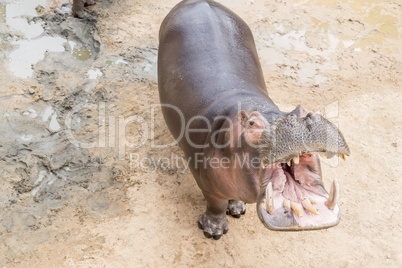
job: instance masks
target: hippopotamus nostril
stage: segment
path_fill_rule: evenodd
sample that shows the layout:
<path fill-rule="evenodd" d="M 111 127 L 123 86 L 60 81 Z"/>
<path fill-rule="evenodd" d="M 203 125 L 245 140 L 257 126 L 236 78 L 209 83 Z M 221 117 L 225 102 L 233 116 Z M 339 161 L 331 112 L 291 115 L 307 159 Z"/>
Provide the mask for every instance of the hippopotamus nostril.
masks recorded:
<path fill-rule="evenodd" d="M 309 132 L 310 131 L 312 130 L 312 126 L 314 122 L 313 121 L 310 117 L 306 117 L 304 120 L 305 123 L 307 128 L 308 128 Z"/>
<path fill-rule="evenodd" d="M 321 115 L 312 113 L 313 112 L 309 112 L 306 117 L 306 119 L 308 118 L 314 122 L 322 120 L 321 119 Z"/>

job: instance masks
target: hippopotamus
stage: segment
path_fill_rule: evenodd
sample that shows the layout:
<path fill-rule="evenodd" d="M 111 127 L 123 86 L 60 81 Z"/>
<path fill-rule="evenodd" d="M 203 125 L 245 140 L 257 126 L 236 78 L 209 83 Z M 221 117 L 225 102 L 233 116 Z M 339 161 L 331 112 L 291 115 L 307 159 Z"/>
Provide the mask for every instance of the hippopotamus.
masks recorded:
<path fill-rule="evenodd" d="M 83 12 L 84 6 L 94 5 L 95 4 L 95 0 L 73 0 L 72 12 L 74 17 L 83 18 Z"/>
<path fill-rule="evenodd" d="M 338 183 L 334 180 L 329 194 L 324 188 L 321 173 L 320 156 L 345 158 L 350 152 L 343 136 L 335 126 L 321 115 L 307 112 L 300 106 L 290 112 L 281 112 L 268 95 L 252 32 L 243 20 L 223 5 L 209 0 L 185 0 L 176 5 L 165 18 L 160 26 L 158 60 L 158 84 L 162 112 L 168 128 L 189 161 L 189 167 L 207 202 L 206 212 L 198 219 L 198 225 L 206 237 L 218 239 L 228 231 L 226 213 L 238 218 L 245 213 L 245 203 L 256 203 L 258 216 L 264 225 L 271 230 L 308 230 L 332 227 L 338 224 L 340 217 L 340 210 L 338 205 L 339 189 Z"/>

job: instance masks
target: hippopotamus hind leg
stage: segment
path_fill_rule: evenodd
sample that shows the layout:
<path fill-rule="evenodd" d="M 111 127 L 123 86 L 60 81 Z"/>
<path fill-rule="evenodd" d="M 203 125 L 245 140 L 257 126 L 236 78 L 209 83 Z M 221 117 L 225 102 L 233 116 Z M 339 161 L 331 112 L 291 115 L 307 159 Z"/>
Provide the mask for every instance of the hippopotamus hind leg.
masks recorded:
<path fill-rule="evenodd" d="M 245 214 L 246 210 L 245 203 L 241 201 L 235 200 L 229 200 L 228 206 L 226 212 L 227 215 L 230 215 L 236 218 L 240 218 L 240 216 Z"/>

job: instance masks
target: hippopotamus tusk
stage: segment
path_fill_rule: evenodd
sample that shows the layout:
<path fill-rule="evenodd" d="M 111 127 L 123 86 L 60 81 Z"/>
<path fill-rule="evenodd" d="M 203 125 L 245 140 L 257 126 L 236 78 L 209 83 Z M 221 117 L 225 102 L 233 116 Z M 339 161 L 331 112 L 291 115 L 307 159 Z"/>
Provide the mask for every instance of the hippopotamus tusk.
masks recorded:
<path fill-rule="evenodd" d="M 257 203 L 258 216 L 267 228 L 275 230 L 305 230 L 326 228 L 339 224 L 340 210 L 337 204 L 339 193 L 338 183 L 334 183 L 330 194 L 323 188 L 319 154 L 330 158 L 336 155 L 344 159 L 350 152 L 343 136 L 333 124 L 320 115 L 308 113 L 300 106 L 288 113 L 280 111 L 268 95 L 253 36 L 247 24 L 239 17 L 221 4 L 207 0 L 187 0 L 181 2 L 173 8 L 163 21 L 160 30 L 158 60 L 158 84 L 163 115 L 170 131 L 189 161 L 190 169 L 207 202 L 207 209 L 198 222 L 206 237 L 218 239 L 228 231 L 226 213 L 239 218 L 245 211 L 245 203 Z"/>

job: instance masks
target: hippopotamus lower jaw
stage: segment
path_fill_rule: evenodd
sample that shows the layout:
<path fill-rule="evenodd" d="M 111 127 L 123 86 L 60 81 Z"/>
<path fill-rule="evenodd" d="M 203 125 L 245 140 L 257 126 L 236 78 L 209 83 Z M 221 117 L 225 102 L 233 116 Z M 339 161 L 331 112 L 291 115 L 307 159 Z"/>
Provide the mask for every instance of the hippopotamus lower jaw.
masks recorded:
<path fill-rule="evenodd" d="M 334 179 L 329 195 L 322 184 L 319 159 L 317 154 L 306 153 L 299 156 L 299 162 L 297 165 L 292 159 L 290 166 L 286 163 L 277 163 L 266 166 L 262 166 L 260 172 L 260 182 L 267 186 L 262 187 L 257 202 L 257 211 L 260 219 L 267 228 L 274 230 L 290 231 L 293 230 L 309 230 L 327 228 L 337 225 L 340 219 L 340 210 L 337 204 L 339 196 L 339 187 L 337 181 Z"/>
<path fill-rule="evenodd" d="M 302 114 L 291 113 L 286 116 L 278 119 L 262 131 L 259 140 L 259 149 L 261 164 L 259 177 L 261 189 L 257 202 L 257 211 L 260 219 L 268 229 L 288 231 L 293 230 L 307 230 L 327 228 L 337 225 L 340 219 L 340 210 L 337 204 L 339 193 L 339 187 L 337 181 L 333 181 L 329 195 L 322 185 L 320 161 L 318 155 L 330 158 L 337 155 L 344 159 L 346 155 L 350 154 L 349 149 L 342 135 L 334 125 L 320 115 L 312 114 Z"/>

